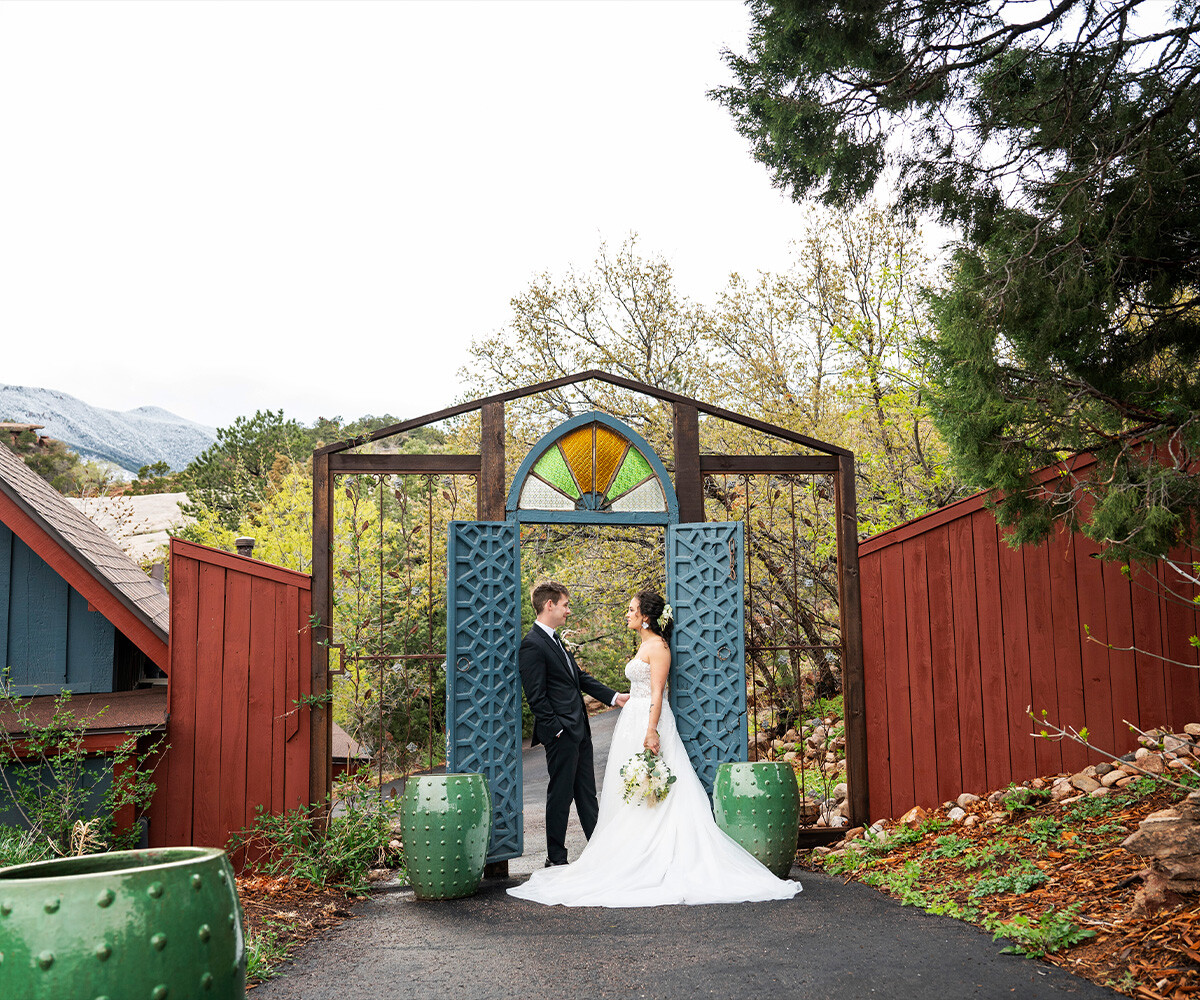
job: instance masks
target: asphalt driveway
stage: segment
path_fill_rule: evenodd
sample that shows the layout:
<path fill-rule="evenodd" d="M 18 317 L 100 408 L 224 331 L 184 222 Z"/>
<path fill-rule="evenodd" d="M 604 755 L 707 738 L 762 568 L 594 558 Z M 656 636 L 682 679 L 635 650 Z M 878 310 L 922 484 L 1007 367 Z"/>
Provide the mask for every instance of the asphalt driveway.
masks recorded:
<path fill-rule="evenodd" d="M 563 1000 L 718 997 L 733 1000 L 817 1000 L 877 996 L 891 1000 L 923 998 L 1113 998 L 1119 994 L 1037 961 L 1001 954 L 1002 945 L 971 925 L 907 908 L 861 884 L 794 870 L 805 891 L 789 901 L 626 910 L 548 907 L 508 897 L 504 890 L 544 862 L 545 758 L 539 750 L 525 752 L 526 856 L 510 865 L 510 879 L 486 881 L 477 896 L 456 901 L 420 902 L 405 887 L 381 892 L 353 907 L 355 916 L 301 950 L 279 978 L 253 990 L 254 1000 L 367 1000 L 460 998 L 464 1000 Z M 604 760 L 615 712 L 593 719 L 598 760 Z M 570 853 L 575 858 L 584 842 L 573 817 Z"/>

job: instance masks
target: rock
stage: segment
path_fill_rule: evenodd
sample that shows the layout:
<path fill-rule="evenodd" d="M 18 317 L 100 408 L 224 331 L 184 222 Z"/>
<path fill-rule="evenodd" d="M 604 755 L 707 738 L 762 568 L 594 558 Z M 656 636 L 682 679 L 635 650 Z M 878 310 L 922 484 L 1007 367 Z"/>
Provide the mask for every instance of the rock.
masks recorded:
<path fill-rule="evenodd" d="M 1116 782 L 1116 787 L 1123 788 L 1136 780 L 1136 775 L 1127 775 Z"/>
<path fill-rule="evenodd" d="M 847 831 L 843 840 L 846 842 L 862 838 L 865 832 L 863 826 L 857 826 Z"/>
<path fill-rule="evenodd" d="M 1149 754 L 1140 760 L 1139 763 L 1143 771 L 1151 775 L 1161 775 L 1166 767 L 1162 757 L 1157 754 Z"/>
<path fill-rule="evenodd" d="M 1151 916 L 1162 909 L 1175 906 L 1183 901 L 1181 896 L 1170 888 L 1169 880 L 1164 876 L 1152 871 L 1138 890 L 1131 905 L 1131 909 L 1135 914 Z"/>
<path fill-rule="evenodd" d="M 1035 778 L 1030 783 L 1030 787 L 1039 790 L 1046 788 L 1046 782 L 1041 778 Z"/>
<path fill-rule="evenodd" d="M 1089 765 L 1080 773 L 1093 778 L 1097 777 L 1097 770 L 1096 765 Z"/>
<path fill-rule="evenodd" d="M 956 803 L 958 807 L 965 809 L 974 803 L 981 801 L 980 797 L 972 793 L 963 792 L 957 799 Z"/>
<path fill-rule="evenodd" d="M 1172 734 L 1169 734 L 1163 737 L 1163 751 L 1169 753 L 1177 753 L 1182 750 L 1186 750 L 1190 748 L 1190 743 L 1186 740 Z"/>
<path fill-rule="evenodd" d="M 965 810 L 958 806 L 954 806 L 947 812 L 947 818 L 954 823 L 960 823 L 966 816 Z"/>
<path fill-rule="evenodd" d="M 963 827 L 972 827 L 977 825 L 979 821 L 979 816 L 974 814 L 966 816 L 963 822 Z"/>
<path fill-rule="evenodd" d="M 1118 768 L 1123 772 L 1132 775 L 1140 774 L 1138 767 L 1134 762 L 1123 762 Z"/>
<path fill-rule="evenodd" d="M 1167 764 L 1167 768 L 1174 770 L 1181 770 L 1188 769 L 1190 766 L 1188 762 L 1181 758 L 1177 758 L 1169 761 Z"/>
<path fill-rule="evenodd" d="M 833 788 L 833 795 L 836 800 L 840 802 L 846 799 L 848 794 L 848 785 L 844 782 L 840 782 Z"/>
<path fill-rule="evenodd" d="M 795 729 L 790 727 L 784 735 L 783 740 L 790 742 L 795 742 L 800 738 Z"/>
<path fill-rule="evenodd" d="M 1060 801 L 1064 800 L 1076 792 L 1069 779 L 1062 779 L 1054 784 L 1051 791 L 1051 798 L 1055 801 Z"/>
<path fill-rule="evenodd" d="M 998 804 L 1003 801 L 1008 792 L 1003 790 L 998 790 L 990 793 L 987 798 L 988 803 L 993 805 Z"/>
<path fill-rule="evenodd" d="M 1196 822 L 1200 822 L 1200 792 L 1194 791 L 1188 794 L 1184 799 L 1175 806 L 1176 811 L 1185 819 Z"/>
<path fill-rule="evenodd" d="M 800 811 L 800 823 L 803 825 L 810 825 L 817 819 L 820 814 L 820 804 L 816 799 L 806 796 L 801 798 Z"/>
<path fill-rule="evenodd" d="M 1100 787 L 1100 782 L 1093 777 L 1087 775 L 1082 772 L 1072 776 L 1069 780 L 1071 785 L 1080 792 L 1088 793 Z"/>
<path fill-rule="evenodd" d="M 831 763 L 836 762 L 837 759 L 835 754 L 832 752 L 827 752 L 824 759 L 826 763 Z"/>
<path fill-rule="evenodd" d="M 1162 871 L 1171 878 L 1173 887 L 1177 889 L 1185 888 L 1177 883 L 1181 880 L 1187 880 L 1192 883 L 1200 879 L 1200 855 L 1181 855 L 1158 859 L 1157 869 Z"/>
<path fill-rule="evenodd" d="M 1134 757 L 1135 761 L 1140 762 L 1152 752 L 1144 746 L 1137 748 Z"/>
<path fill-rule="evenodd" d="M 784 741 L 777 738 L 770 741 L 770 748 L 777 750 L 782 750 L 784 746 Z"/>
<path fill-rule="evenodd" d="M 1102 778 L 1115 769 L 1114 765 L 1104 762 L 1099 764 L 1095 765 L 1095 777 Z"/>
<path fill-rule="evenodd" d="M 782 755 L 782 759 L 787 762 L 790 762 L 798 759 L 798 755 L 795 751 L 789 750 Z"/>
<path fill-rule="evenodd" d="M 928 814 L 926 810 L 919 806 L 915 806 L 905 813 L 898 821 L 898 824 L 914 826 L 918 824 L 927 818 Z"/>
<path fill-rule="evenodd" d="M 1101 777 L 1101 785 L 1107 788 L 1111 788 L 1126 776 L 1122 771 L 1114 768 Z"/>
<path fill-rule="evenodd" d="M 835 775 L 839 772 L 840 768 L 837 762 L 827 762 L 824 766 L 823 771 L 826 776 L 831 777 Z"/>
<path fill-rule="evenodd" d="M 1189 817 L 1184 817 L 1177 809 L 1170 808 L 1153 812 L 1141 822 L 1137 830 L 1124 840 L 1122 846 L 1138 855 L 1159 858 L 1200 854 L 1200 823 Z"/>
<path fill-rule="evenodd" d="M 1110 794 L 1111 788 L 1101 786 L 1088 793 L 1089 797 L 1098 798 L 1104 797 Z"/>
<path fill-rule="evenodd" d="M 1200 737 L 1200 723 L 1189 723 L 1184 726 L 1184 733 L 1189 736 L 1194 737 Z"/>
<path fill-rule="evenodd" d="M 813 848 L 812 853 L 815 856 L 824 856 L 833 853 L 833 848 L 826 846 L 820 846 Z"/>
<path fill-rule="evenodd" d="M 1084 797 L 1082 793 L 1060 800 L 1060 805 L 1066 806 L 1075 802 Z"/>

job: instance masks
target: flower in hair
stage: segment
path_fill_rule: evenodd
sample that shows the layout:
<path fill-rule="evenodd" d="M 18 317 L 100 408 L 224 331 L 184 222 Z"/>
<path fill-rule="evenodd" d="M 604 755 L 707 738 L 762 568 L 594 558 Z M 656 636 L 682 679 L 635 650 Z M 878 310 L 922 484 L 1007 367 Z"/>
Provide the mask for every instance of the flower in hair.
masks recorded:
<path fill-rule="evenodd" d="M 666 604 L 662 613 L 658 616 L 657 621 L 660 631 L 665 628 L 667 624 L 673 620 L 673 610 L 670 604 Z"/>

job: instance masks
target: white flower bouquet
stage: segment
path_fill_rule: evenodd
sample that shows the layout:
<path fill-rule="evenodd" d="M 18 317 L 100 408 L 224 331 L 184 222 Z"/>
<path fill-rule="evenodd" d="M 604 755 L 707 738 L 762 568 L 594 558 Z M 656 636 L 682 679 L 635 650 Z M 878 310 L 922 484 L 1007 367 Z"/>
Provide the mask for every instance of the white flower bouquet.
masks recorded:
<path fill-rule="evenodd" d="M 651 807 L 666 798 L 676 778 L 659 755 L 654 754 L 651 750 L 645 749 L 632 757 L 620 768 L 620 775 L 623 780 L 623 798 L 626 803 L 645 803 Z"/>

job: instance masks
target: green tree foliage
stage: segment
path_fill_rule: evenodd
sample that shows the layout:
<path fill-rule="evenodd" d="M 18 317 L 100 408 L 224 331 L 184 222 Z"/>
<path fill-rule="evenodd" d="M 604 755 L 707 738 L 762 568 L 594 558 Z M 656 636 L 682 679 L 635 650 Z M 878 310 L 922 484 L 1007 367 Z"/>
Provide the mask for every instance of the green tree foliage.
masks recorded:
<path fill-rule="evenodd" d="M 1197 306 L 1200 145 L 1197 141 L 1200 11 L 1196 2 L 1077 0 L 983 4 L 968 0 L 921 4 L 889 0 L 834 6 L 809 0 L 755 0 L 748 54 L 726 56 L 738 82 L 716 93 L 777 183 L 799 199 L 814 193 L 831 204 L 848 205 L 882 181 L 894 183 L 902 210 L 932 213 L 964 232 L 947 288 L 936 303 L 937 333 L 929 339 L 933 409 L 962 476 L 1003 493 L 1000 522 L 1016 526 L 1013 542 L 1043 538 L 1057 518 L 1105 543 L 1110 557 L 1158 556 L 1180 542 L 1197 540 L 1200 493 L 1193 470 L 1200 443 L 1200 311 Z M 1030 489 L 1029 471 L 1083 449 L 1094 450 L 1101 471 L 1082 484 L 1069 472 L 1047 489 Z"/>
<path fill-rule="evenodd" d="M 85 496 L 103 494 L 113 484 L 109 470 L 97 462 L 83 459 L 63 442 L 48 438 L 40 438 L 35 432 L 23 431 L 17 437 L 14 449 L 30 469 L 65 496 Z M 9 445 L 7 439 L 2 445 Z"/>

